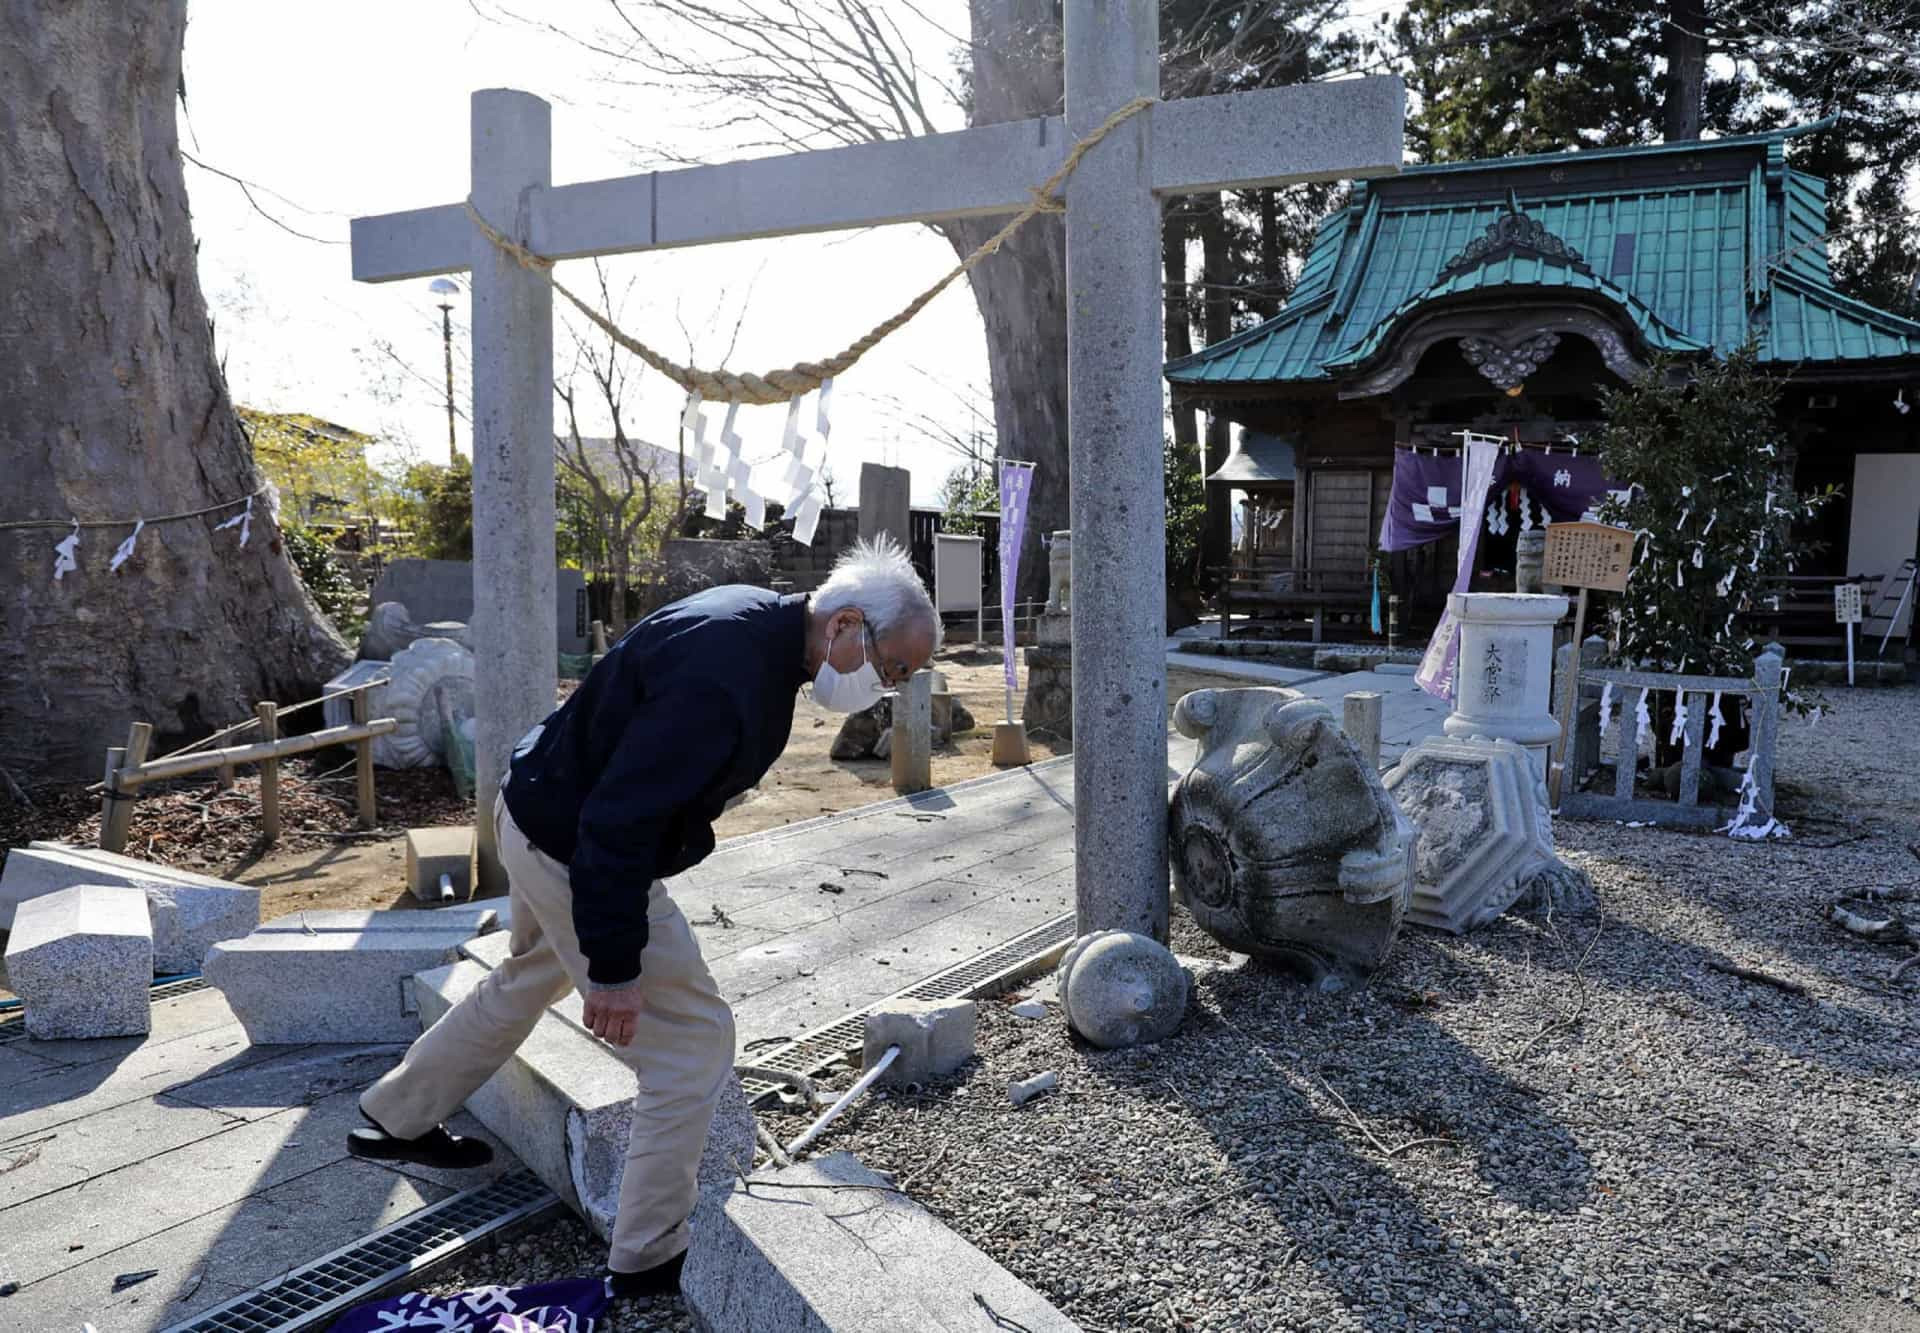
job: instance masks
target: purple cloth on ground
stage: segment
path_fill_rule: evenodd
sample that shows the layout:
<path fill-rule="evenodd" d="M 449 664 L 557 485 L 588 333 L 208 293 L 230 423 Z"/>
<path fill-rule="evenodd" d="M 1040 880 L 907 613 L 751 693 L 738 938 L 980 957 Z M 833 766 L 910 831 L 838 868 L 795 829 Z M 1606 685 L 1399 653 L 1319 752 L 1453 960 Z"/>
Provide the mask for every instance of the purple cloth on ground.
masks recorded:
<path fill-rule="evenodd" d="M 332 1333 L 399 1333 L 418 1329 L 422 1333 L 591 1333 L 600 1328 L 610 1300 L 605 1278 L 566 1279 L 520 1288 L 484 1287 L 443 1296 L 426 1293 L 412 1293 L 353 1308 L 331 1325 Z"/>

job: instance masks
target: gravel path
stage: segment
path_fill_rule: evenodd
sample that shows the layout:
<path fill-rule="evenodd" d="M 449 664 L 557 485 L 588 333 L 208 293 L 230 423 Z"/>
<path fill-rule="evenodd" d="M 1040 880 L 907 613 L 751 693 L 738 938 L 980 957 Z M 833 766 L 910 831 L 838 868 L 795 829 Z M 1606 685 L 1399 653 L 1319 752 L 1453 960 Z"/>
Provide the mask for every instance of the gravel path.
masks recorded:
<path fill-rule="evenodd" d="M 1546 919 L 1508 919 L 1463 940 L 1410 929 L 1372 986 L 1328 996 L 1254 969 L 1203 970 L 1183 1029 L 1155 1049 L 1087 1051 L 1053 1020 L 1023 1021 L 999 1003 L 983 1006 L 978 1059 L 955 1081 L 864 1102 L 821 1142 L 914 1182 L 915 1196 L 1090 1329 L 1764 1329 L 1920 1333 L 1920 965 L 1889 983 L 1899 952 L 1845 935 L 1822 918 L 1839 894 L 1920 883 L 1920 689 L 1831 691 L 1821 724 L 1790 723 L 1782 740 L 1782 812 L 1797 838 L 1758 846 L 1710 836 L 1569 821 L 1558 826 L 1563 849 L 1594 878 L 1596 906 Z M 570 1220 L 445 1283 L 529 1280 L 592 1269 L 603 1252 Z M 1019 1111 L 1008 1106 L 1005 1084 L 1048 1068 L 1060 1073 L 1061 1090 Z M 689 1328 L 677 1302 L 619 1313 L 614 1331 Z M 1223 955 L 1178 915 L 1175 947 L 1197 958 Z M 1743 967 L 1805 989 L 1804 996 L 1715 969 Z M 782 1139 L 801 1121 L 767 1117 Z"/>

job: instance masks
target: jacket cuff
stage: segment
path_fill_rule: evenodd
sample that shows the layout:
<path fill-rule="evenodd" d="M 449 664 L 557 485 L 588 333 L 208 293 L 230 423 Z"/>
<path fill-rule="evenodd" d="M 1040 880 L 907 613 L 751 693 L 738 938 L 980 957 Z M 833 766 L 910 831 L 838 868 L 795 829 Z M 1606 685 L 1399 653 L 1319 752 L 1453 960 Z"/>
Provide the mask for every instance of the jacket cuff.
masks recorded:
<path fill-rule="evenodd" d="M 588 959 L 588 974 L 589 988 L 595 990 L 616 989 L 630 984 L 639 978 L 641 969 L 637 960 L 624 963 L 606 959 Z"/>

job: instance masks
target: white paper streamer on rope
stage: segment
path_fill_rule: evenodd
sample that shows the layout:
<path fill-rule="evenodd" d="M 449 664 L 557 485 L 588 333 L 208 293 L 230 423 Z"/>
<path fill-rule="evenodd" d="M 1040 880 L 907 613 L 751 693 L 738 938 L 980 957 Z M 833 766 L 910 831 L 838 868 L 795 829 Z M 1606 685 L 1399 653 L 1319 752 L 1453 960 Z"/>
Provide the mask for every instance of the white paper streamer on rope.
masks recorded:
<path fill-rule="evenodd" d="M 830 407 L 834 384 L 833 376 L 823 380 L 817 396 L 815 433 L 824 441 L 830 437 Z"/>
<path fill-rule="evenodd" d="M 1613 715 L 1613 683 L 1607 680 L 1603 685 L 1599 703 L 1599 734 L 1604 736 L 1611 727 Z"/>
<path fill-rule="evenodd" d="M 1724 720 L 1721 708 L 1721 692 L 1716 691 L 1712 693 L 1711 707 L 1708 717 L 1710 728 L 1705 744 L 1707 749 L 1711 749 L 1718 745 Z"/>
<path fill-rule="evenodd" d="M 742 503 L 745 510 L 745 521 L 748 528 L 759 529 L 765 526 L 765 497 L 755 489 L 749 488 L 742 497 Z"/>
<path fill-rule="evenodd" d="M 1695 569 L 1704 569 L 1704 554 L 1702 545 L 1695 544 L 1692 555 L 1692 564 Z"/>
<path fill-rule="evenodd" d="M 1714 525 L 1717 521 L 1717 510 L 1709 515 L 1708 522 L 1702 530 L 1701 536 L 1704 537 L 1710 533 Z"/>
<path fill-rule="evenodd" d="M 1731 567 L 1716 586 L 1716 595 L 1722 598 L 1729 597 L 1735 572 Z"/>
<path fill-rule="evenodd" d="M 1640 743 L 1648 739 L 1652 730 L 1652 724 L 1648 701 L 1649 690 L 1642 689 L 1639 694 L 1636 702 L 1634 747 L 1636 751 Z"/>
<path fill-rule="evenodd" d="M 1521 532 L 1532 531 L 1536 525 L 1533 520 L 1530 499 L 1523 490 L 1520 498 Z M 1504 522 L 1502 532 L 1507 531 Z"/>
<path fill-rule="evenodd" d="M 736 428 L 738 414 L 741 404 L 736 401 L 728 403 L 728 409 L 723 422 L 720 439 L 721 444 L 729 451 L 740 452 L 743 441 Z"/>
<path fill-rule="evenodd" d="M 109 572 L 117 572 L 133 554 L 137 539 L 144 527 L 145 520 L 142 518 L 137 520 L 133 531 L 119 546 L 110 560 Z"/>
<path fill-rule="evenodd" d="M 1792 836 L 1790 828 L 1771 815 L 1762 823 L 1753 822 L 1757 816 L 1757 781 L 1751 759 L 1740 786 L 1740 804 L 1729 824 L 1716 829 L 1732 838 L 1757 841 L 1773 838 L 1788 838 Z"/>
<path fill-rule="evenodd" d="M 217 525 L 215 531 L 224 530 L 238 525 L 240 529 L 238 545 L 242 549 L 248 544 L 253 503 L 253 496 L 248 496 L 245 507 L 241 513 Z"/>
<path fill-rule="evenodd" d="M 782 449 L 788 452 L 795 452 L 799 434 L 799 416 L 801 404 L 801 395 L 796 395 L 789 401 L 789 410 L 783 432 Z"/>
<path fill-rule="evenodd" d="M 1678 745 L 1683 742 L 1688 715 L 1684 692 L 1676 689 L 1675 696 L 1674 718 L 1669 737 L 1669 745 Z"/>
<path fill-rule="evenodd" d="M 77 549 L 80 538 L 80 529 L 78 520 L 73 520 L 73 528 L 69 535 L 54 546 L 56 557 L 53 572 L 53 580 L 58 583 L 67 572 L 78 572 Z"/>
<path fill-rule="evenodd" d="M 816 531 L 821 512 L 821 504 L 818 498 L 810 494 L 800 501 L 794 513 L 794 540 L 802 545 L 811 545 Z"/>

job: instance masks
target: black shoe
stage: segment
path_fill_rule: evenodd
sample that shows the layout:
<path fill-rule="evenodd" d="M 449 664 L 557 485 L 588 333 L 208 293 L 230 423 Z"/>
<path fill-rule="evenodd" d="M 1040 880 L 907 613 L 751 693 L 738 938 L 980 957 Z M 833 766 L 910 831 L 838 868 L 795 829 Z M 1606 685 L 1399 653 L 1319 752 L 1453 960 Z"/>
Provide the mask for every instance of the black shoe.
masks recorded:
<path fill-rule="evenodd" d="M 623 1273 L 609 1269 L 607 1277 L 612 1296 L 616 1299 L 627 1299 L 677 1293 L 686 1252 L 682 1251 L 670 1259 L 650 1268 L 632 1273 Z"/>
<path fill-rule="evenodd" d="M 362 1114 L 372 1128 L 350 1130 L 347 1147 L 351 1156 L 378 1161 L 404 1161 L 437 1168 L 462 1169 L 481 1167 L 493 1162 L 493 1149 L 481 1139 L 452 1135 L 442 1125 L 417 1138 L 405 1139 L 386 1133 L 363 1110 Z"/>

